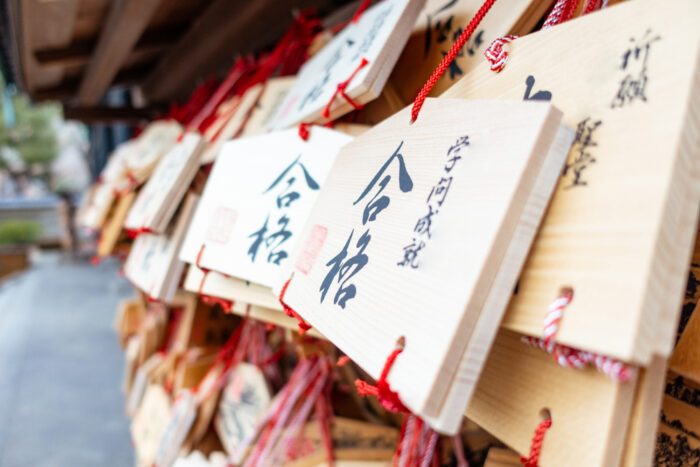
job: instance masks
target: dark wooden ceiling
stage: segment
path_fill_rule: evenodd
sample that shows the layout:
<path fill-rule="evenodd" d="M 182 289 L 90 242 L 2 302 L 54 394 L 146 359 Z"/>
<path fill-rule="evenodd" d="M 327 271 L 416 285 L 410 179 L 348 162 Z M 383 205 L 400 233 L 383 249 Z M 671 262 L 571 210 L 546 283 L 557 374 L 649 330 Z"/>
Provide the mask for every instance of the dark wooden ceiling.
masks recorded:
<path fill-rule="evenodd" d="M 221 75 L 230 67 L 237 55 L 261 50 L 273 44 L 291 23 L 294 11 L 307 8 L 316 9 L 320 15 L 327 15 L 352 1 L 345 0 L 23 0 L 0 0 L 4 2 L 10 30 L 3 33 L 10 41 L 9 53 L 17 84 L 35 100 L 59 100 L 76 115 L 80 115 L 82 109 L 92 109 L 86 115 L 105 115 L 101 100 L 108 89 L 115 86 L 139 86 L 146 101 L 156 105 L 182 99 L 205 77 Z M 102 112 L 94 113 L 96 107 L 102 107 Z"/>

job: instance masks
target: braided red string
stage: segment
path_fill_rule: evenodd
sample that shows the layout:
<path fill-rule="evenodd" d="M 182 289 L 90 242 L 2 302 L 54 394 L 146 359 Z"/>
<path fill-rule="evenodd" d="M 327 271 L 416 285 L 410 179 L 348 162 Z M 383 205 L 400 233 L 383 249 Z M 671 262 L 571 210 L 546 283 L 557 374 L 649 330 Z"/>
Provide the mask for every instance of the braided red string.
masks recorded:
<path fill-rule="evenodd" d="M 306 323 L 302 317 L 295 311 L 284 302 L 284 296 L 289 285 L 291 281 L 291 277 L 284 285 L 280 293 L 279 297 L 279 301 L 283 308 L 286 315 L 294 318 L 298 321 L 299 333 L 300 335 L 304 335 L 311 327 L 308 323 Z"/>
<path fill-rule="evenodd" d="M 495 2 L 497 0 L 486 0 L 463 32 L 456 41 L 415 98 L 411 112 L 411 122 L 415 121 L 425 100 L 434 86 L 452 62 L 473 33 Z"/>
<path fill-rule="evenodd" d="M 539 457 L 541 452 L 544 436 L 547 430 L 551 427 L 552 423 L 551 418 L 547 418 L 538 424 L 533 437 L 530 450 L 529 457 L 521 456 L 520 461 L 526 467 L 537 467 Z"/>
<path fill-rule="evenodd" d="M 345 90 L 350 83 L 359 72 L 363 68 L 369 63 L 367 59 L 363 57 L 357 67 L 351 74 L 348 79 L 338 84 L 333 94 L 323 110 L 322 115 L 323 118 L 329 118 L 330 114 L 330 108 L 334 101 L 338 95 L 342 96 L 353 108 L 357 110 L 363 108 L 365 105 L 355 103 L 345 92 Z"/>
<path fill-rule="evenodd" d="M 590 13 L 598 9 L 600 9 L 601 5 L 602 5 L 601 0 L 588 0 L 588 2 L 585 6 L 582 15 L 585 15 Z"/>
<path fill-rule="evenodd" d="M 366 396 L 371 395 L 376 396 L 383 407 L 391 412 L 410 413 L 410 412 L 401 401 L 397 392 L 392 391 L 387 379 L 389 373 L 396 359 L 403 349 L 397 347 L 389 356 L 386 361 L 380 377 L 375 387 L 359 379 L 354 382 L 360 396 Z"/>
<path fill-rule="evenodd" d="M 633 369 L 622 362 L 599 354 L 578 349 L 556 343 L 555 337 L 559 329 L 565 308 L 570 304 L 573 298 L 573 289 L 564 291 L 548 308 L 544 321 L 543 338 L 527 336 L 521 337 L 523 342 L 546 351 L 562 366 L 566 367 L 581 368 L 588 364 L 593 365 L 600 371 L 615 381 L 622 382 L 629 380 L 634 374 Z"/>

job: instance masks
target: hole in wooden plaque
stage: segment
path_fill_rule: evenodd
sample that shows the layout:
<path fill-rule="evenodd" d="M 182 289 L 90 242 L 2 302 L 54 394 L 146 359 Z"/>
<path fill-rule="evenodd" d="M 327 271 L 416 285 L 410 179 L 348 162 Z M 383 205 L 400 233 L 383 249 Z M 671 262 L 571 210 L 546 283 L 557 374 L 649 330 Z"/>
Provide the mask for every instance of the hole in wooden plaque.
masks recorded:
<path fill-rule="evenodd" d="M 402 350 L 406 347 L 405 346 L 406 341 L 405 336 L 402 336 L 397 339 L 397 341 L 394 348 Z"/>
<path fill-rule="evenodd" d="M 552 419 L 551 413 L 549 409 L 547 408 L 542 408 L 539 413 L 539 414 L 541 421 L 549 420 Z"/>
<path fill-rule="evenodd" d="M 559 297 L 566 296 L 570 296 L 572 300 L 573 299 L 574 291 L 573 287 L 569 286 L 562 286 L 559 290 Z"/>

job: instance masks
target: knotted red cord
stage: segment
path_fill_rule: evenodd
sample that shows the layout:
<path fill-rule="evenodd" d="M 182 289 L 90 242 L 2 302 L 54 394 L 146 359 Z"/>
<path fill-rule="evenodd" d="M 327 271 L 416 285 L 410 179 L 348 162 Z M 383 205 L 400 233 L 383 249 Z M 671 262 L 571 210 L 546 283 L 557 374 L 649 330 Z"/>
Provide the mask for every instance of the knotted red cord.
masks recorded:
<path fill-rule="evenodd" d="M 292 278 L 290 277 L 286 282 L 281 290 L 279 297 L 279 301 L 283 308 L 286 315 L 296 319 L 298 323 L 299 331 L 299 335 L 303 335 L 312 327 L 307 323 L 306 323 L 302 317 L 295 311 L 284 302 L 284 298 L 287 289 L 290 283 Z"/>
<path fill-rule="evenodd" d="M 397 357 L 404 350 L 400 348 L 393 350 L 387 359 L 379 379 L 375 387 L 359 379 L 354 382 L 360 396 L 366 396 L 371 395 L 376 396 L 383 407 L 391 412 L 400 413 L 410 413 L 409 409 L 407 409 L 400 399 L 398 393 L 392 390 L 387 380 L 388 375 Z"/>
<path fill-rule="evenodd" d="M 476 14 L 448 52 L 415 98 L 411 112 L 411 122 L 415 121 L 425 100 L 434 86 L 458 54 L 490 9 L 496 0 L 486 0 Z"/>
<path fill-rule="evenodd" d="M 547 430 L 551 427 L 552 423 L 551 417 L 540 422 L 536 429 L 533 437 L 529 454 L 529 457 L 521 456 L 520 461 L 526 467 L 538 467 L 538 461 L 542 447 L 544 436 Z"/>
<path fill-rule="evenodd" d="M 142 228 L 132 229 L 124 229 L 130 239 L 134 239 L 138 236 L 142 234 L 155 234 L 155 232 L 154 231 L 150 229 L 145 227 L 140 227 Z"/>
<path fill-rule="evenodd" d="M 497 39 L 492 42 L 489 47 L 485 50 L 484 55 L 490 64 L 490 68 L 492 71 L 499 72 L 503 70 L 506 64 L 508 57 L 508 52 L 505 47 L 505 45 L 519 37 L 515 35 L 509 35 Z"/>
<path fill-rule="evenodd" d="M 323 118 L 329 118 L 331 105 L 338 95 L 342 96 L 355 110 L 361 109 L 365 105 L 355 103 L 345 92 L 346 88 L 359 72 L 363 68 L 369 63 L 367 59 L 363 57 L 357 67 L 351 74 L 348 79 L 338 84 L 333 94 L 323 110 L 322 113 Z"/>
<path fill-rule="evenodd" d="M 202 267 L 200 263 L 205 246 L 203 243 L 197 255 L 195 264 L 203 273 L 202 279 L 201 279 L 197 294 L 203 303 L 209 306 L 219 305 L 227 314 L 232 312 L 233 301 L 228 300 L 218 297 L 207 295 L 203 293 L 203 288 L 206 278 L 211 271 L 210 269 Z"/>
<path fill-rule="evenodd" d="M 335 124 L 335 121 L 330 121 L 322 125 L 315 123 L 300 123 L 298 129 L 299 136 L 302 140 L 307 141 L 310 135 L 309 128 L 314 125 L 321 126 L 328 128 L 332 128 Z"/>

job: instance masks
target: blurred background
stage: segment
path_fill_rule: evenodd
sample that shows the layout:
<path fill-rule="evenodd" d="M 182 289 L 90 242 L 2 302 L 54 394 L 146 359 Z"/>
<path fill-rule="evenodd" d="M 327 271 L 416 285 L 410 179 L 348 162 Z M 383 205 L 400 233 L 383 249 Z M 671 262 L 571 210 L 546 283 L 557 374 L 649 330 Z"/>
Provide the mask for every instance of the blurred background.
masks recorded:
<path fill-rule="evenodd" d="M 133 289 L 118 273 L 120 264 L 114 259 L 91 263 L 99 233 L 74 229 L 72 218 L 90 184 L 97 178 L 113 148 L 137 134 L 141 126 L 181 102 L 205 79 L 224 76 L 238 55 L 271 47 L 292 22 L 294 11 L 309 7 L 337 22 L 330 13 L 349 16 L 360 3 L 341 0 L 269 0 L 250 2 L 217 0 L 0 0 L 0 466 L 133 466 L 133 451 L 120 388 L 124 361 L 111 323 L 119 301 L 134 294 Z"/>

